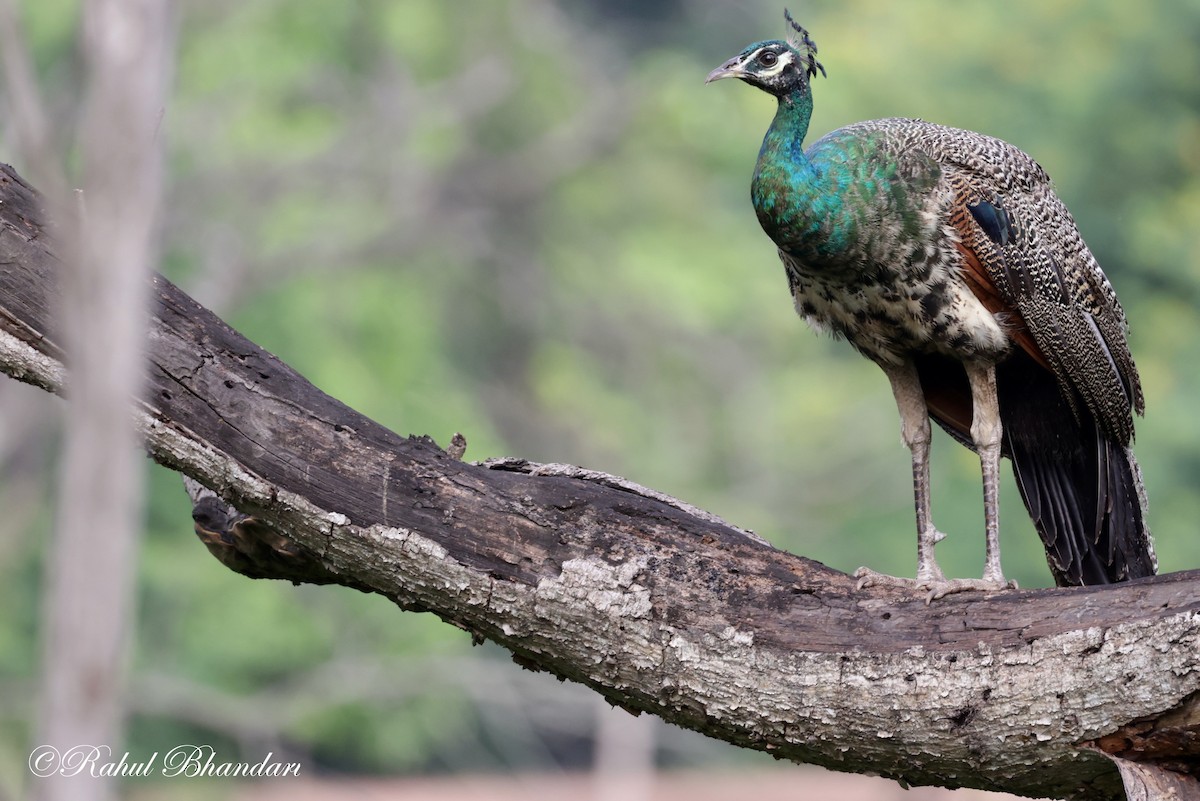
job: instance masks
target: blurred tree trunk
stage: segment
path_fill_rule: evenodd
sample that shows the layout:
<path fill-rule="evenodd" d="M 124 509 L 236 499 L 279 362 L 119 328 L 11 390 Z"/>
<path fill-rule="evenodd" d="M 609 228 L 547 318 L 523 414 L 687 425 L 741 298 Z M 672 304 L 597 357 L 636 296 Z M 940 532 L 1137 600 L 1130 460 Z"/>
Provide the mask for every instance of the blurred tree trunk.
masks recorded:
<path fill-rule="evenodd" d="M 123 736 L 123 681 L 128 641 L 133 629 L 133 593 L 142 510 L 142 459 L 132 402 L 143 386 L 148 277 L 157 259 L 158 218 L 162 191 L 163 147 L 160 129 L 173 60 L 174 28 L 171 0 L 89 0 L 82 9 L 81 42 L 87 76 L 86 106 L 76 141 L 82 162 L 81 189 L 71 200 L 63 189 L 68 185 L 47 141 L 49 131 L 10 3 L 3 7 L 6 78 L 24 153 L 51 189 L 50 201 L 62 226 L 57 239 L 66 248 L 57 326 L 71 366 L 54 538 L 46 566 L 42 622 L 42 685 L 35 747 L 50 746 L 64 753 L 75 746 L 100 746 L 119 758 Z M 43 801 L 83 801 L 114 798 L 115 782 L 84 771 L 35 780 L 32 796 Z"/>
<path fill-rule="evenodd" d="M 656 739 L 657 719 L 649 716 L 634 716 L 622 709 L 618 709 L 601 697 L 596 698 L 595 750 L 593 768 L 592 801 L 651 801 L 655 795 L 656 773 Z"/>

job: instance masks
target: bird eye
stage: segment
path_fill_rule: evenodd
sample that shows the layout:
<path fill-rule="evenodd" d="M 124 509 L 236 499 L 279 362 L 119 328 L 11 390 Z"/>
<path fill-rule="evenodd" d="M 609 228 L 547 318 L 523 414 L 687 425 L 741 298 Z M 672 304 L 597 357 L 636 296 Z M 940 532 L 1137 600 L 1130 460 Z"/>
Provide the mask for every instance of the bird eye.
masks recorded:
<path fill-rule="evenodd" d="M 768 68 L 773 66 L 778 62 L 778 58 L 777 54 L 771 51 L 766 51 L 759 56 L 758 60 L 761 65 Z"/>

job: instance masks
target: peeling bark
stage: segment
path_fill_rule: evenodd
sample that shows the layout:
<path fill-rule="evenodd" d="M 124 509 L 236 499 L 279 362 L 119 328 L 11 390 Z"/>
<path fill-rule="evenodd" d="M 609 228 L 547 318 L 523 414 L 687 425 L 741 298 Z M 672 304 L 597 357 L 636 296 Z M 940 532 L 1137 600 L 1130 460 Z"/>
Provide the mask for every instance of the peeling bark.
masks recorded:
<path fill-rule="evenodd" d="M 465 464 L 422 437 L 400 437 L 329 397 L 159 277 L 150 340 L 151 370 L 139 417 L 151 456 L 212 491 L 192 486 L 198 534 L 220 560 L 247 575 L 340 584 L 382 594 L 406 609 L 433 612 L 446 621 L 507 647 L 521 664 L 586 684 L 622 706 L 786 759 L 887 776 L 908 784 L 978 787 L 1040 797 L 1114 799 L 1123 798 L 1121 773 L 1105 751 L 1136 762 L 1137 790 L 1174 785 L 1198 792 L 1195 699 L 1200 683 L 1200 571 L 1112 586 L 957 595 L 926 606 L 922 594 L 884 587 L 858 592 L 852 577 L 774 548 L 762 539 L 692 507 L 618 478 L 564 465 L 536 465 L 518 460 Z M 9 374 L 55 392 L 62 386 L 62 356 L 46 311 L 57 263 L 45 240 L 37 196 L 9 170 L 0 175 L 0 363 Z M 1140 744 L 1171 742 L 1166 752 Z"/>

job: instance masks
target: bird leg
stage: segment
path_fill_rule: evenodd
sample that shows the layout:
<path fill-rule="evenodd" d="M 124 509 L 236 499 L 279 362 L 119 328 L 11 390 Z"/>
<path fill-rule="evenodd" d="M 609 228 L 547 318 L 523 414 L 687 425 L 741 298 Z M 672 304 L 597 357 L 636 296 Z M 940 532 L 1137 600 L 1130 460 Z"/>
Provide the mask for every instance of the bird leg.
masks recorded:
<path fill-rule="evenodd" d="M 985 565 L 982 580 L 982 589 L 1000 589 L 1017 586 L 1005 580 L 1001 567 L 999 539 L 998 508 L 999 467 L 1002 431 L 994 365 L 964 364 L 972 391 L 973 405 L 971 437 L 981 461 L 985 519 Z"/>
<path fill-rule="evenodd" d="M 915 580 L 889 576 L 864 567 L 859 568 L 854 575 L 860 579 L 858 586 L 862 588 L 874 584 L 886 584 L 931 589 L 947 582 L 936 560 L 935 545 L 946 536 L 934 527 L 931 518 L 929 459 L 931 428 L 924 395 L 915 365 L 909 361 L 901 365 L 883 367 L 890 381 L 900 415 L 902 440 L 911 452 L 917 531 L 917 574 Z"/>
<path fill-rule="evenodd" d="M 998 472 L 1002 431 L 997 397 L 994 366 L 965 364 L 973 396 L 972 440 L 981 459 L 984 489 L 986 553 L 983 579 L 946 579 L 936 561 L 934 548 L 945 536 L 932 525 L 929 474 L 929 453 L 931 430 L 925 398 L 915 366 L 910 361 L 902 365 L 883 367 L 891 383 L 901 419 L 902 438 L 912 454 L 912 461 L 918 540 L 917 579 L 896 578 L 861 567 L 853 574 L 859 578 L 859 588 L 877 584 L 912 587 L 928 590 L 927 603 L 948 594 L 972 590 L 997 590 L 1016 586 L 1005 581 L 1000 564 L 998 517 Z"/>

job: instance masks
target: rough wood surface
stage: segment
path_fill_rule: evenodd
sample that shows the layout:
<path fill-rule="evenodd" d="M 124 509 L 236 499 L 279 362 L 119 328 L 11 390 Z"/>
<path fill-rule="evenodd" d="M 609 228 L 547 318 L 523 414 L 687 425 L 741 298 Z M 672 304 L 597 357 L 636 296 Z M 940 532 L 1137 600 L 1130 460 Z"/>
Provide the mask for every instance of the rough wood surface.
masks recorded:
<path fill-rule="evenodd" d="M 426 437 L 399 437 L 319 391 L 289 367 L 246 340 L 163 278 L 155 278 L 149 386 L 139 413 L 152 457 L 211 489 L 232 511 L 213 499 L 196 513 L 201 538 L 230 566 L 255 575 L 340 583 L 382 594 L 406 609 L 423 610 L 510 649 L 519 663 L 587 684 L 617 703 L 737 744 L 840 770 L 877 773 L 910 784 L 978 787 L 1040 797 L 1115 799 L 1124 797 L 1120 775 L 1106 750 L 1138 762 L 1142 776 L 1176 769 L 1161 785 L 1196 789 L 1197 722 L 1193 704 L 1200 690 L 1200 571 L 1108 587 L 952 596 L 927 607 L 921 595 L 884 587 L 857 592 L 853 578 L 781 550 L 710 515 L 620 479 L 568 466 L 503 460 L 477 466 L 454 459 Z M 0 364 L 9 374 L 52 391 L 60 391 L 65 371 L 47 311 L 56 267 L 35 194 L 8 169 L 0 174 Z M 1133 732 L 1174 744 L 1166 753 L 1139 746 Z"/>

